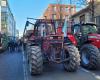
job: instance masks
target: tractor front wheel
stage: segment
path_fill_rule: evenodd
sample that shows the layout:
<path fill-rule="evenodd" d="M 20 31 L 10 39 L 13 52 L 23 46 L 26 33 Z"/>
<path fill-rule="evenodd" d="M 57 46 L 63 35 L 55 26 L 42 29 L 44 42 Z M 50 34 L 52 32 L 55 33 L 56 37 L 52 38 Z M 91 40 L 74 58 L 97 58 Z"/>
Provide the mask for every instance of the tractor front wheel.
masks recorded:
<path fill-rule="evenodd" d="M 99 67 L 100 61 L 100 55 L 99 51 L 97 47 L 91 44 L 87 44 L 83 45 L 80 51 L 81 57 L 81 64 L 84 68 L 89 69 L 97 69 Z"/>
<path fill-rule="evenodd" d="M 30 49 L 31 47 L 31 52 L 29 60 L 29 68 L 30 72 L 32 75 L 35 74 L 41 74 L 43 69 L 43 60 L 41 51 L 40 47 L 36 46 L 31 46 Z"/>
<path fill-rule="evenodd" d="M 64 52 L 66 60 L 67 59 L 69 60 L 65 62 L 64 61 L 64 66 L 65 70 L 69 72 L 73 72 L 77 70 L 79 68 L 80 64 L 80 57 L 78 49 L 73 45 L 68 45 L 70 46 L 66 46 Z"/>

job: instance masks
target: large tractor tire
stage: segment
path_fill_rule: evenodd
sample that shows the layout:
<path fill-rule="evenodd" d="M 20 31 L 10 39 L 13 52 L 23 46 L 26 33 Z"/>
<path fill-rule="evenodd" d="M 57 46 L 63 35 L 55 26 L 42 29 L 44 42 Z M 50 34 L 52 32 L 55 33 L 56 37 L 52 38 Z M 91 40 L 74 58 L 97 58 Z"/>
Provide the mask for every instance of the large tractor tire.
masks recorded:
<path fill-rule="evenodd" d="M 30 72 L 32 75 L 37 74 L 41 74 L 43 69 L 43 60 L 41 51 L 40 47 L 36 46 L 31 46 L 31 53 L 29 62 L 29 66 Z"/>
<path fill-rule="evenodd" d="M 80 55 L 78 49 L 73 45 L 68 45 L 70 46 L 66 46 L 65 49 L 64 54 L 65 52 L 65 57 L 68 58 L 68 61 L 64 62 L 64 67 L 66 71 L 71 72 L 77 71 L 78 67 L 79 69 L 80 63 Z"/>
<path fill-rule="evenodd" d="M 80 50 L 81 58 L 81 64 L 84 68 L 93 70 L 94 69 L 98 69 L 98 68 L 100 64 L 100 54 L 99 49 L 95 46 L 91 44 L 85 44 L 85 46 L 84 44 Z"/>

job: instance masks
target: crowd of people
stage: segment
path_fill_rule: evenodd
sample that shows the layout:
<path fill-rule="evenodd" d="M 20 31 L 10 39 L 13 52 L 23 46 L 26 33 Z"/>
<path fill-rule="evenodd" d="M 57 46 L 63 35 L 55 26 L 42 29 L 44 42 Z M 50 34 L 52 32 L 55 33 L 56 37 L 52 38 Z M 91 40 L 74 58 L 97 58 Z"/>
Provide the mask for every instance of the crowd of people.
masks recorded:
<path fill-rule="evenodd" d="M 16 41 L 10 40 L 8 43 L 8 50 L 9 52 L 18 51 L 18 52 L 22 50 L 22 41 L 20 40 Z"/>

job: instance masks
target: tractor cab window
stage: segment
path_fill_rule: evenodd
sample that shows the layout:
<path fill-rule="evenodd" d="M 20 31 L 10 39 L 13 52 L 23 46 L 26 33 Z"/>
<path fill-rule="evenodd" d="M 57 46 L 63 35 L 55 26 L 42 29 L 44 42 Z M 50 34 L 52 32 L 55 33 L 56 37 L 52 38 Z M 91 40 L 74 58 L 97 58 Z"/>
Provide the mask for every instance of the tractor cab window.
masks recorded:
<path fill-rule="evenodd" d="M 44 37 L 45 37 L 47 33 L 45 25 L 43 24 L 41 28 L 41 36 Z"/>
<path fill-rule="evenodd" d="M 39 25 L 38 30 L 38 35 L 41 35 L 42 37 L 46 37 L 46 35 L 51 34 L 55 34 L 55 32 L 54 28 L 52 24 L 48 24 L 42 23 L 44 24 Z"/>
<path fill-rule="evenodd" d="M 55 29 L 53 25 L 52 24 L 48 24 L 48 34 L 55 34 Z"/>
<path fill-rule="evenodd" d="M 74 34 L 79 34 L 80 32 L 80 27 L 81 26 L 77 25 L 75 26 L 74 27 Z"/>
<path fill-rule="evenodd" d="M 93 33 L 97 33 L 97 29 L 96 25 L 84 25 L 82 26 L 83 30 L 83 34 L 85 35 L 86 34 Z"/>
<path fill-rule="evenodd" d="M 40 24 L 38 28 L 38 36 L 45 37 L 46 35 L 46 31 L 47 33 L 46 28 L 44 24 Z"/>

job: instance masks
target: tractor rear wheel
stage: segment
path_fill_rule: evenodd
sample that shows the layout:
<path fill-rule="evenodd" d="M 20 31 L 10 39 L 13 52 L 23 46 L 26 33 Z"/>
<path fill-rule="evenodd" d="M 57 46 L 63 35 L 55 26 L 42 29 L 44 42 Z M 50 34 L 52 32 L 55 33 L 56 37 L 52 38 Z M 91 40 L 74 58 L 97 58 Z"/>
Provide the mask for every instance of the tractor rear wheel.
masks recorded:
<path fill-rule="evenodd" d="M 68 61 L 64 62 L 64 66 L 65 70 L 69 72 L 73 72 L 77 70 L 79 68 L 80 64 L 80 57 L 78 49 L 73 45 L 70 45 L 65 47 L 65 51 L 64 51 L 66 59 L 68 58 Z"/>
<path fill-rule="evenodd" d="M 99 49 L 95 46 L 91 44 L 87 44 L 83 45 L 80 51 L 81 57 L 81 64 L 84 68 L 89 69 L 97 69 L 99 67 L 100 61 L 100 56 Z"/>
<path fill-rule="evenodd" d="M 36 46 L 31 46 L 31 51 L 29 63 L 29 68 L 32 75 L 35 74 L 41 74 L 43 69 L 43 60 L 41 51 L 40 47 Z"/>

